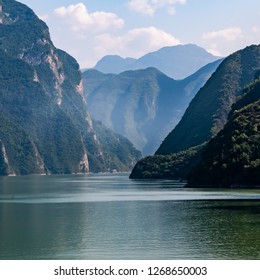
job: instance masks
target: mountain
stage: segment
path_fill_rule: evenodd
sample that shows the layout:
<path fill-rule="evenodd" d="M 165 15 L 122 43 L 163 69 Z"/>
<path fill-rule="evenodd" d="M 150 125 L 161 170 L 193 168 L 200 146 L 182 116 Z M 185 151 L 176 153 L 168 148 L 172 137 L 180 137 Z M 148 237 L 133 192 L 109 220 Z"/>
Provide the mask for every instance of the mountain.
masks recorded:
<path fill-rule="evenodd" d="M 242 186 L 260 186 L 260 126 L 260 77 L 245 89 L 245 96 L 233 106 L 229 119 L 223 130 L 220 131 L 217 136 L 212 139 L 208 144 L 203 154 L 200 162 L 193 170 L 189 179 L 189 184 L 193 186 L 210 186 L 219 187 Z"/>
<path fill-rule="evenodd" d="M 107 171 L 111 164 L 106 164 L 105 155 L 113 155 L 109 145 L 100 144 L 106 140 L 100 137 L 115 137 L 114 133 L 103 127 L 103 133 L 96 133 L 93 122 L 90 118 L 83 93 L 82 79 L 78 63 L 69 55 L 63 51 L 56 48 L 51 41 L 48 28 L 45 23 L 37 18 L 33 11 L 26 6 L 18 2 L 10 0 L 3 0 L 1 4 L 0 23 L 0 117 L 0 175 L 50 174 L 69 173 L 96 171 Z M 135 161 L 140 155 L 127 140 L 118 137 L 117 144 L 122 150 L 126 144 L 128 151 L 132 147 L 131 151 L 123 161 L 128 161 L 128 165 L 120 164 L 123 170 L 129 170 L 129 165 Z M 95 162 L 99 162 L 99 168 L 95 167 Z M 117 162 L 112 168 L 118 168 Z"/>
<path fill-rule="evenodd" d="M 101 122 L 93 120 L 93 125 L 95 133 L 101 152 L 101 156 L 93 158 L 94 157 L 89 155 L 89 163 L 92 171 L 98 171 L 102 170 L 107 171 L 111 171 L 115 170 L 120 171 L 130 171 L 136 163 L 141 157 L 141 152 L 135 148 L 129 140 L 122 136 L 105 127 Z M 104 166 L 107 168 L 104 170 Z"/>
<path fill-rule="evenodd" d="M 209 53 L 202 48 L 192 44 L 188 44 L 186 45 L 180 45 L 174 46 L 164 47 L 154 52 L 149 53 L 143 56 L 138 59 L 130 58 L 123 58 L 117 55 L 108 55 L 104 57 L 95 65 L 94 69 L 104 73 L 109 73 L 118 74 L 125 71 L 130 70 L 134 70 L 145 69 L 151 67 L 157 68 L 157 69 L 173 79 L 183 79 L 191 75 L 207 64 L 219 59 L 219 57 L 214 56 Z"/>
<path fill-rule="evenodd" d="M 256 70 L 260 68 L 260 45 L 252 45 L 229 56 L 221 63 L 217 70 L 206 83 L 203 88 L 199 91 L 191 102 L 181 120 L 178 124 L 166 138 L 157 151 L 156 154 L 166 154 L 175 153 L 203 143 L 210 140 L 213 137 L 223 128 L 225 124 L 232 105 L 243 92 L 243 88 L 253 80 Z"/>
<path fill-rule="evenodd" d="M 132 58 L 122 58 L 121 56 L 117 55 L 106 55 L 98 61 L 94 67 L 94 69 L 99 71 L 103 73 L 109 73 L 118 74 L 125 71 L 130 70 L 135 70 L 139 69 L 135 67 L 136 59 Z"/>
<path fill-rule="evenodd" d="M 243 94 L 243 88 L 254 80 L 256 73 L 259 73 L 260 65 L 260 45 L 253 45 L 231 55 L 222 62 L 204 86 L 196 95 L 190 104 L 180 122 L 165 139 L 157 151 L 155 156 L 139 161 L 129 177 L 134 179 L 141 178 L 167 178 L 176 179 L 181 178 L 186 179 L 191 171 L 200 161 L 209 140 L 216 136 L 223 128 L 228 120 L 228 115 L 233 105 L 235 109 L 241 101 L 241 104 L 247 100 L 255 101 L 252 95 L 248 95 L 243 99 L 239 100 Z M 234 105 L 235 101 L 239 102 Z"/>
<path fill-rule="evenodd" d="M 155 155 L 146 157 L 139 160 L 133 169 L 129 177 L 131 179 L 161 179 L 186 180 L 192 169 L 200 162 L 201 156 L 205 148 L 206 143 L 199 146 L 191 148 L 181 152 L 167 155 Z"/>
<path fill-rule="evenodd" d="M 183 80 L 175 80 L 167 76 L 155 68 L 149 68 L 141 70 L 127 71 L 120 74 L 104 74 L 96 70 L 88 70 L 83 73 L 83 77 L 84 91 L 89 107 L 90 114 L 93 119 L 101 121 L 104 125 L 127 138 L 145 155 L 153 154 L 162 141 L 171 130 L 178 122 L 185 111 L 190 101 L 196 93 L 204 84 L 220 63 L 221 59 L 203 67 L 197 72 Z"/>

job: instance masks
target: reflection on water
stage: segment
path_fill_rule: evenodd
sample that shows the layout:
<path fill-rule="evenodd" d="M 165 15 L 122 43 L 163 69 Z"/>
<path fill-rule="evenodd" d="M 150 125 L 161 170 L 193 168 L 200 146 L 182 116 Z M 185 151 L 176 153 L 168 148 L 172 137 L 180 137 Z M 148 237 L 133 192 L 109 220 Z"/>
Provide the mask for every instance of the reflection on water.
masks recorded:
<path fill-rule="evenodd" d="M 98 175 L 50 176 L 39 177 L 35 176 L 6 178 L 0 178 L 0 259 L 6 259 L 260 259 L 260 190 L 205 190 L 185 189 L 179 182 L 158 180 L 159 181 L 131 181 L 124 175 Z"/>

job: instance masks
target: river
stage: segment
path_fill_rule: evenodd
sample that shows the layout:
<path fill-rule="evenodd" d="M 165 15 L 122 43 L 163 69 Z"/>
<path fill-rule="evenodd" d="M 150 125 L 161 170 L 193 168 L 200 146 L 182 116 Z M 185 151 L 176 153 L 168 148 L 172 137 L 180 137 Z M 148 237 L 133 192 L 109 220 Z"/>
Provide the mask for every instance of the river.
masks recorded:
<path fill-rule="evenodd" d="M 40 176 L 6 177 L 0 178 L 0 259 L 28 259 L 32 260 L 47 259 L 84 259 L 101 260 L 110 259 L 131 259 L 135 260 L 150 259 L 260 259 L 260 189 L 249 190 L 237 189 L 200 189 L 184 188 L 184 184 L 176 181 L 164 180 L 145 181 L 128 179 L 128 174 L 92 174 L 84 175 Z"/>

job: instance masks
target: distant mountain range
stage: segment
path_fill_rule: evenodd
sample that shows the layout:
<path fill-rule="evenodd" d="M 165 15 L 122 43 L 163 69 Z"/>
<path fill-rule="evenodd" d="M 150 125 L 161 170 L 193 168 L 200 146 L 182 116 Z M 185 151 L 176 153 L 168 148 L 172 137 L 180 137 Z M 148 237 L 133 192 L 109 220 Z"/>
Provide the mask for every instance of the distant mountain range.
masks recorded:
<path fill-rule="evenodd" d="M 207 64 L 219 59 L 221 58 L 212 55 L 202 48 L 192 44 L 188 44 L 186 45 L 180 45 L 174 46 L 164 47 L 154 52 L 149 53 L 137 59 L 133 58 L 123 58 L 117 55 L 108 55 L 104 57 L 99 61 L 97 63 L 94 68 L 95 69 L 101 72 L 106 73 L 118 74 L 125 71 L 130 70 L 134 70 L 145 69 L 151 67 L 157 68 L 157 69 L 173 79 L 183 79 L 191 75 Z"/>
<path fill-rule="evenodd" d="M 129 178 L 169 178 L 167 179 L 189 178 L 191 186 L 260 186 L 259 137 L 259 91 L 260 45 L 252 45 L 229 56 L 221 63 L 216 71 L 197 94 L 191 102 L 180 122 L 166 138 L 154 156 L 148 157 L 138 162 Z"/>
<path fill-rule="evenodd" d="M 190 102 L 197 92 L 204 84 L 216 69 L 222 60 L 218 60 L 203 67 L 192 75 L 182 80 L 177 81 L 167 76 L 155 68 L 149 68 L 141 70 L 127 71 L 120 74 L 104 74 L 96 70 L 88 70 L 83 73 L 84 92 L 86 97 L 91 117 L 96 120 L 101 121 L 104 125 L 127 138 L 145 155 L 153 154 L 166 136 L 171 130 L 180 120 Z"/>
<path fill-rule="evenodd" d="M 253 45 L 237 52 L 224 59 L 218 59 L 195 45 L 167 47 L 137 59 L 108 56 L 102 59 L 96 66 L 102 71 L 95 69 L 88 70 L 81 74 L 77 61 L 65 52 L 56 48 L 51 41 L 48 27 L 26 6 L 13 0 L 0 0 L 0 175 L 54 174 L 99 172 L 112 170 L 127 171 L 135 166 L 129 178 L 150 179 L 154 178 L 181 179 L 188 179 L 191 186 L 200 187 L 260 186 L 260 143 L 260 45 Z M 142 159 L 135 165 L 136 161 L 141 158 L 141 154 L 132 143 L 146 155 L 156 154 Z M 120 74 L 101 73 L 113 70 Z"/>
<path fill-rule="evenodd" d="M 51 41 L 48 28 L 44 22 L 37 18 L 33 11 L 21 3 L 11 0 L 1 0 L 0 5 L 0 26 L 1 30 L 0 41 L 0 169 L 0 175 L 53 174 L 105 171 L 112 169 L 123 171 L 129 170 L 141 155 L 128 140 L 118 135 L 91 119 L 86 105 L 79 66 L 74 58 L 63 51 L 56 48 Z"/>

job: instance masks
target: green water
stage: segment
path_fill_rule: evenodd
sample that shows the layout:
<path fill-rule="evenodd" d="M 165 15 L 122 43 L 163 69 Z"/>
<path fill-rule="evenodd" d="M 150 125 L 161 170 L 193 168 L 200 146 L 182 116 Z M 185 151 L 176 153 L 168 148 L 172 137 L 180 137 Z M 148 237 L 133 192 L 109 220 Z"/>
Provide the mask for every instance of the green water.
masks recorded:
<path fill-rule="evenodd" d="M 111 175 L 93 175 L 6 177 L 0 178 L 0 259 L 157 259 L 260 259 L 260 190 L 231 190 L 185 189 L 179 182 L 158 180 L 159 181 L 135 181 L 129 180 L 127 175 L 115 174 Z"/>

